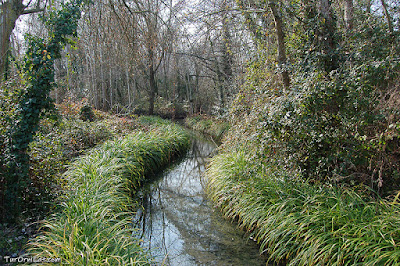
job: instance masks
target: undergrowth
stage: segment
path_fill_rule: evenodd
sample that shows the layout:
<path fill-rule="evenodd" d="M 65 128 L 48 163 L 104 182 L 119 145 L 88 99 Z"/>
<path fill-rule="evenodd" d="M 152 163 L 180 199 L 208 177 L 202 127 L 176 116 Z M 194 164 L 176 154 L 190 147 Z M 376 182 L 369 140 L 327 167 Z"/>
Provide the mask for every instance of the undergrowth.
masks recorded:
<path fill-rule="evenodd" d="M 51 218 L 44 222 L 44 233 L 30 242 L 30 253 L 35 256 L 44 257 L 61 258 L 62 262 L 71 265 L 126 265 L 149 264 L 149 259 L 140 247 L 138 239 L 131 235 L 135 235 L 135 229 L 131 222 L 133 216 L 131 210 L 134 203 L 131 196 L 146 176 L 166 165 L 176 156 L 185 152 L 189 144 L 189 137 L 180 127 L 173 125 L 164 125 L 157 128 L 153 127 L 148 131 L 143 131 L 129 135 L 122 139 L 107 142 L 74 162 L 63 176 L 68 192 L 61 200 L 60 211 Z"/>

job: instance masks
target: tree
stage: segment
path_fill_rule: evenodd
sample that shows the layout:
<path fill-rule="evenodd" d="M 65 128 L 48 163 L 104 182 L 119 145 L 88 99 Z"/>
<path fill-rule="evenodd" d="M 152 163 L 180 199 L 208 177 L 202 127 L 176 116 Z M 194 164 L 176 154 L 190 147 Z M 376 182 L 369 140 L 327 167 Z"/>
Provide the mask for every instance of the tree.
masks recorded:
<path fill-rule="evenodd" d="M 165 56 L 168 46 L 168 35 L 169 33 L 167 24 L 163 17 L 163 10 L 165 10 L 164 2 L 157 0 L 136 0 L 130 1 L 124 0 L 123 3 L 126 9 L 133 15 L 138 26 L 138 29 L 141 34 L 137 36 L 138 38 L 139 46 L 144 50 L 140 50 L 140 54 L 143 59 L 141 62 L 143 73 L 148 81 L 149 108 L 148 113 L 153 116 L 154 110 L 154 104 L 156 96 L 158 92 L 157 76 L 157 72 Z"/>
<path fill-rule="evenodd" d="M 344 1 L 345 7 L 344 18 L 346 27 L 348 30 L 352 30 L 353 28 L 353 23 L 354 11 L 353 0 L 346 0 Z"/>
<path fill-rule="evenodd" d="M 287 63 L 285 37 L 283 15 L 279 7 L 280 3 L 279 1 L 269 1 L 265 3 L 252 0 L 239 0 L 239 4 L 246 18 L 246 22 L 249 28 L 253 33 L 258 40 L 262 42 L 270 41 L 263 36 L 268 35 L 268 28 L 266 28 L 269 23 L 268 18 L 268 9 L 272 14 L 275 27 L 276 39 L 277 52 L 278 70 L 281 74 L 282 81 L 284 86 L 287 91 L 290 85 L 290 80 Z M 259 25 L 255 18 L 260 21 L 265 28 L 260 28 L 256 25 Z M 253 17 L 248 14 L 253 12 L 254 16 Z"/>
<path fill-rule="evenodd" d="M 51 109 L 53 104 L 50 98 L 50 92 L 54 84 L 54 60 L 61 57 L 62 46 L 70 42 L 70 37 L 76 37 L 78 21 L 80 18 L 82 0 L 76 0 L 63 5 L 61 10 L 51 12 L 45 20 L 50 33 L 47 39 L 32 36 L 28 36 L 28 48 L 25 57 L 25 65 L 24 70 L 29 82 L 25 93 L 21 96 L 16 113 L 16 122 L 11 131 L 11 143 L 7 174 L 6 179 L 5 203 L 10 212 L 7 216 L 8 220 L 14 220 L 21 214 L 23 197 L 24 192 L 27 188 L 29 180 L 29 161 L 28 148 L 38 127 L 43 111 Z"/>
<path fill-rule="evenodd" d="M 393 33 L 393 24 L 392 19 L 389 13 L 387 4 L 386 4 L 385 0 L 381 0 L 381 2 L 380 0 L 384 14 L 385 15 L 388 26 L 389 32 L 392 33 Z"/>
<path fill-rule="evenodd" d="M 277 40 L 278 50 L 278 56 L 277 54 L 279 64 L 282 69 L 281 72 L 283 83 L 287 91 L 288 88 L 289 90 L 290 84 L 290 79 L 286 64 L 287 64 L 286 50 L 285 45 L 285 36 L 283 26 L 282 14 L 279 12 L 275 2 L 271 1 L 270 1 L 268 5 L 273 15 L 275 24 Z"/>
<path fill-rule="evenodd" d="M 0 17 L 0 75 L 6 75 L 5 71 L 8 61 L 8 57 L 10 45 L 10 37 L 15 26 L 17 19 L 22 15 L 30 14 L 40 12 L 44 10 L 43 4 L 44 6 L 47 2 L 47 0 L 37 1 L 34 5 L 34 1 L 29 1 L 29 5 L 24 5 L 22 0 L 0 0 L 1 5 L 0 8 L 1 12 Z"/>

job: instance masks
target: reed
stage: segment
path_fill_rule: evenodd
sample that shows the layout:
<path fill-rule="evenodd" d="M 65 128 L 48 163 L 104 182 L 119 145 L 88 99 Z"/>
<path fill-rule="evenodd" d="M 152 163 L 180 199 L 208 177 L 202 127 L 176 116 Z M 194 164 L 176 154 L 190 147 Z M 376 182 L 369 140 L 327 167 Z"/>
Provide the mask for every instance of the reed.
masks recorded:
<path fill-rule="evenodd" d="M 189 145 L 189 138 L 183 129 L 174 125 L 164 125 L 147 132 L 138 132 L 119 140 L 107 142 L 74 162 L 63 176 L 68 191 L 60 201 L 59 210 L 54 216 L 44 222 L 42 234 L 29 243 L 30 253 L 35 256 L 44 257 L 61 258 L 62 263 L 70 265 L 145 265 L 150 263 L 150 259 L 140 246 L 140 240 L 135 237 L 136 231 L 131 220 L 133 216 L 131 209 L 134 204 L 130 194 L 136 190 L 147 175 L 158 170 L 167 164 L 176 156 L 185 152 Z"/>
<path fill-rule="evenodd" d="M 236 219 L 241 227 L 249 230 L 260 245 L 260 251 L 268 255 L 270 260 L 277 262 L 286 262 L 290 265 L 396 265 L 400 263 L 400 205 L 396 200 L 392 202 L 381 199 L 373 201 L 367 197 L 363 197 L 352 190 L 344 188 L 311 185 L 307 182 L 290 176 L 276 166 L 254 168 L 254 162 L 249 159 L 244 151 L 229 153 L 223 153 L 213 158 L 207 173 L 209 179 L 208 192 L 213 201 L 227 217 Z"/>

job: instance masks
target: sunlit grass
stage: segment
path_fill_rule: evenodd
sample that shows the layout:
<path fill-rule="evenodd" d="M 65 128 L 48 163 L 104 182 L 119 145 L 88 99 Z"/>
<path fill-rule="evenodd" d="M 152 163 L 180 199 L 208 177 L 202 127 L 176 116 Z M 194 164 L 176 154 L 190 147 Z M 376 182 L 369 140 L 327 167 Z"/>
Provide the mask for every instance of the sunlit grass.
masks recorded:
<path fill-rule="evenodd" d="M 128 136 L 122 139 L 108 142 L 77 160 L 64 175 L 68 192 L 65 197 L 61 200 L 60 211 L 50 219 L 44 222 L 44 233 L 30 243 L 30 251 L 32 255 L 43 257 L 61 258 L 63 264 L 74 265 L 126 265 L 149 264 L 149 259 L 139 245 L 139 240 L 135 237 L 135 230 L 131 222 L 133 216 L 130 210 L 133 204 L 130 194 L 140 186 L 140 182 L 149 174 L 158 170 L 170 162 L 172 158 L 186 151 L 189 144 L 189 137 L 180 127 L 173 125 L 165 125 L 147 132 L 139 132 Z"/>
<path fill-rule="evenodd" d="M 396 202 L 390 202 L 383 200 L 371 201 L 348 189 L 312 185 L 307 182 L 286 176 L 285 172 L 276 168 L 270 171 L 260 167 L 252 172 L 248 169 L 254 169 L 252 161 L 246 157 L 246 152 L 236 152 L 232 153 L 224 153 L 213 158 L 207 173 L 209 180 L 208 191 L 212 200 L 216 203 L 227 217 L 237 219 L 241 227 L 249 230 L 260 245 L 261 251 L 268 255 L 270 260 L 278 262 L 287 261 L 289 265 L 396 265 L 400 263 L 400 205 Z"/>

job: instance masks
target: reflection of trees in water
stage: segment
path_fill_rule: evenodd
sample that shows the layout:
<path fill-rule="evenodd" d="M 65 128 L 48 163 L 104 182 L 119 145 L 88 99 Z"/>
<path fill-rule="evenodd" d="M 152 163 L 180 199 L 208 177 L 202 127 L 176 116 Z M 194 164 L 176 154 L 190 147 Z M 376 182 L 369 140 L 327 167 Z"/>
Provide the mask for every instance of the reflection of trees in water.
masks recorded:
<path fill-rule="evenodd" d="M 162 254 L 169 254 L 171 243 L 166 243 L 172 239 L 167 239 L 166 232 L 168 229 L 168 235 L 174 234 L 181 239 L 192 238 L 196 230 L 191 225 L 190 218 L 186 210 L 188 202 L 192 202 L 194 208 L 189 211 L 192 217 L 201 218 L 203 228 L 204 226 L 204 218 L 201 213 L 196 213 L 196 204 L 203 205 L 205 200 L 202 196 L 205 183 L 202 177 L 207 159 L 211 156 L 215 149 L 215 145 L 206 142 L 193 139 L 191 148 L 185 159 L 173 169 L 164 174 L 159 181 L 154 182 L 150 187 L 149 191 L 145 192 L 140 199 L 140 204 L 143 208 L 138 211 L 135 219 L 137 224 L 142 230 L 141 238 L 145 238 L 149 249 L 152 249 L 152 243 L 153 237 L 158 244 L 157 247 Z M 170 257 L 166 257 L 166 261 L 167 265 Z"/>
<path fill-rule="evenodd" d="M 142 231 L 143 245 L 160 261 L 166 265 L 195 264 L 213 264 L 217 261 L 231 265 L 239 263 L 245 255 L 252 260 L 258 257 L 258 248 L 255 246 L 244 248 L 242 236 L 233 225 L 221 218 L 218 214 L 214 214 L 211 208 L 207 205 L 203 192 L 205 184 L 203 173 L 208 159 L 216 151 L 215 145 L 200 140 L 194 139 L 190 150 L 184 160 L 167 171 L 144 192 L 140 202 L 143 207 L 137 214 L 135 220 Z M 258 262 L 252 264 L 258 265 Z"/>

